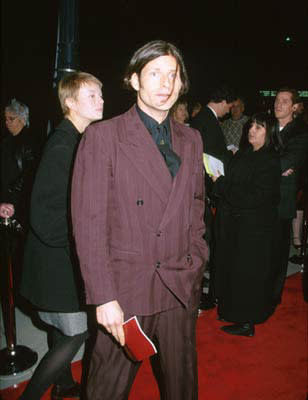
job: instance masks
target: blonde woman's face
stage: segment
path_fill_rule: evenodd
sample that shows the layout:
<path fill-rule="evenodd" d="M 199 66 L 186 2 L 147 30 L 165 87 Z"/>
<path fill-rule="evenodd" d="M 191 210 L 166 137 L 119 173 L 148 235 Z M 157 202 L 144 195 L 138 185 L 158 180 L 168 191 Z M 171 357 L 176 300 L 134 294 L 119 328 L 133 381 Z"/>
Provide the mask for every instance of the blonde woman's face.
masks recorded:
<path fill-rule="evenodd" d="M 188 114 L 187 105 L 185 104 L 179 104 L 174 113 L 173 116 L 176 121 L 181 123 L 184 124 L 186 120 L 187 120 L 189 116 Z"/>

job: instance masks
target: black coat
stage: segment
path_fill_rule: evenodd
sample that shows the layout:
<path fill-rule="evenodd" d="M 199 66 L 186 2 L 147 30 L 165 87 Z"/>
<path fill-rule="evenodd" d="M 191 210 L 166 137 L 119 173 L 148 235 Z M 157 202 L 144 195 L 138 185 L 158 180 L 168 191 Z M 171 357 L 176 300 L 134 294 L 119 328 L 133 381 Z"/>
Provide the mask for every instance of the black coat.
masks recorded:
<path fill-rule="evenodd" d="M 192 127 L 198 130 L 201 134 L 203 142 L 203 151 L 223 161 L 225 165 L 230 161 L 233 155 L 231 151 L 227 150 L 224 135 L 222 129 L 218 120 L 211 109 L 207 106 L 202 109 L 192 121 L 191 126 Z"/>
<path fill-rule="evenodd" d="M 26 243 L 24 258 L 24 267 L 21 286 L 21 294 L 39 308 L 52 311 L 74 312 L 79 310 L 79 296 L 77 288 L 79 284 L 79 269 L 74 254 L 70 232 L 70 188 L 72 168 L 80 134 L 69 120 L 64 119 L 48 139 L 35 179 L 31 198 L 30 221 L 31 228 Z"/>
<path fill-rule="evenodd" d="M 37 158 L 37 147 L 34 142 L 31 132 L 28 128 L 24 127 L 18 135 L 14 136 L 10 134 L 5 137 L 1 142 L 0 149 L 1 154 L 0 179 L 0 203 L 4 202 L 14 204 L 15 212 L 14 218 L 18 220 L 24 226 L 28 221 L 29 206 L 31 190 Z"/>
<path fill-rule="evenodd" d="M 227 150 L 224 135 L 222 129 L 218 120 L 211 109 L 207 106 L 202 109 L 192 121 L 191 126 L 199 131 L 201 135 L 203 143 L 203 152 L 211 155 L 219 159 L 224 162 L 225 168 L 232 158 L 233 154 L 231 151 Z M 211 199 L 212 205 L 215 205 L 215 198 L 212 194 L 212 188 L 213 184 L 211 179 L 206 172 L 205 175 L 205 182 L 207 197 Z"/>
<path fill-rule="evenodd" d="M 220 198 L 215 223 L 216 227 L 216 241 L 215 260 L 216 272 L 215 279 L 219 308 L 219 314 L 228 321 L 261 323 L 273 312 L 271 307 L 272 293 L 272 275 L 271 266 L 273 233 L 277 217 L 277 207 L 279 200 L 280 174 L 280 164 L 278 154 L 266 148 L 254 152 L 250 146 L 247 150 L 237 152 L 226 170 L 226 176 L 218 178 L 214 186 L 214 190 Z"/>
<path fill-rule="evenodd" d="M 276 141 L 276 147 L 280 153 L 281 165 L 281 171 L 283 172 L 291 168 L 294 170 L 294 174 L 287 176 L 281 176 L 281 198 L 279 206 L 279 217 L 285 219 L 291 219 L 296 217 L 296 200 L 297 188 L 298 174 L 307 157 L 308 149 L 308 129 L 306 124 L 299 118 L 287 124 L 279 133 L 279 127 L 277 123 L 274 137 Z"/>

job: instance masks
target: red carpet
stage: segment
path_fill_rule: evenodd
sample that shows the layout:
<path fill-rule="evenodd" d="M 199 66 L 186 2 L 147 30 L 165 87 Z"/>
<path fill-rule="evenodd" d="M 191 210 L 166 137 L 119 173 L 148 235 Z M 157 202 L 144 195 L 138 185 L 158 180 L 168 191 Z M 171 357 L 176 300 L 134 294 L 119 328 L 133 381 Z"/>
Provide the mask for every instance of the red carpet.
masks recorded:
<path fill-rule="evenodd" d="M 199 400 L 307 400 L 307 304 L 303 299 L 301 284 L 302 275 L 299 273 L 287 279 L 284 291 L 282 304 L 278 307 L 275 313 L 265 324 L 257 325 L 255 337 L 251 338 L 231 336 L 226 334 L 218 328 L 224 324 L 216 320 L 216 310 L 206 311 L 198 318 L 197 333 L 199 364 Z M 140 369 L 133 387 L 129 400 L 159 400 L 158 390 L 148 362 L 145 362 Z M 2 400 L 13 400 L 17 399 L 25 384 L 21 384 L 17 389 L 10 388 L 1 392 Z M 78 380 L 80 377 L 80 363 L 76 362 L 74 366 L 74 374 Z M 50 396 L 46 394 L 43 400 L 48 400 Z"/>

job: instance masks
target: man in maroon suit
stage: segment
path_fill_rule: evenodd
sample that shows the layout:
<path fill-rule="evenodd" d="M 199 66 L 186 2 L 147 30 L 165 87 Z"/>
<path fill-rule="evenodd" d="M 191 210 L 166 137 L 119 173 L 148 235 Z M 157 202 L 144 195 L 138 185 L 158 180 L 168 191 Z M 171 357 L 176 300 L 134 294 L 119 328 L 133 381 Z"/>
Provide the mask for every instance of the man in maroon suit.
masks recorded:
<path fill-rule="evenodd" d="M 207 254 L 207 247 L 204 239 L 204 181 L 202 159 L 202 142 L 199 132 L 169 119 L 168 112 L 179 96 L 188 90 L 188 80 L 181 54 L 175 46 L 163 41 L 152 41 L 135 52 L 126 71 L 125 83 L 137 92 L 137 104 L 125 113 L 110 120 L 94 124 L 88 129 L 79 147 L 73 175 L 72 198 L 73 227 L 81 269 L 85 284 L 87 303 L 96 305 L 97 322 L 106 329 L 99 329 L 95 346 L 92 356 L 87 389 L 88 398 L 92 400 L 110 400 L 127 399 L 132 384 L 140 364 L 130 360 L 122 349 L 125 339 L 122 325 L 124 321 L 135 315 L 146 334 L 159 344 L 159 358 L 163 375 L 163 398 L 170 400 L 189 400 L 198 398 L 196 344 L 195 331 L 200 291 L 200 285 Z"/>

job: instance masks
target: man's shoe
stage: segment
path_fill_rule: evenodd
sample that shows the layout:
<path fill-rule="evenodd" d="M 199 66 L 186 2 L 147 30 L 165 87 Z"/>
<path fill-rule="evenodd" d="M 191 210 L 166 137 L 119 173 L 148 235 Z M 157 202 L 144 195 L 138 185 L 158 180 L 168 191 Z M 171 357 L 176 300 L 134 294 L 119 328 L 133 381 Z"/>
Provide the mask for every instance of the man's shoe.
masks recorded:
<path fill-rule="evenodd" d="M 226 326 L 222 326 L 221 329 L 225 332 L 234 335 L 248 336 L 250 337 L 254 336 L 255 331 L 254 326 L 253 324 L 249 323 L 237 323 L 235 324 Z"/>
<path fill-rule="evenodd" d="M 80 385 L 77 381 L 72 387 L 68 388 L 63 388 L 59 385 L 54 385 L 51 392 L 51 400 L 62 400 L 66 398 L 75 399 L 80 399 L 81 391 L 81 387 Z"/>

